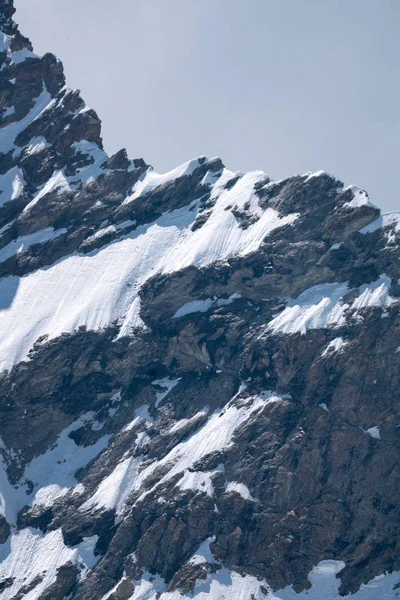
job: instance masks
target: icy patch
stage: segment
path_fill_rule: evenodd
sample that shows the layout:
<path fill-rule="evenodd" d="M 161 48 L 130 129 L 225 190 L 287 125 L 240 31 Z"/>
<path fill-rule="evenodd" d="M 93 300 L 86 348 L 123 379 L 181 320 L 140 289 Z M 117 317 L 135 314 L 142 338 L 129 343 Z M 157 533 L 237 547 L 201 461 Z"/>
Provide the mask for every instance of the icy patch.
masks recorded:
<path fill-rule="evenodd" d="M 147 591 L 146 595 L 133 595 L 130 600 L 157 600 L 180 600 L 184 599 L 205 600 L 344 600 L 339 594 L 340 580 L 337 576 L 344 566 L 343 561 L 326 560 L 319 563 L 311 572 L 308 577 L 313 587 L 297 594 L 290 585 L 283 590 L 273 592 L 266 582 L 249 575 L 244 576 L 224 568 L 208 576 L 206 581 L 198 580 L 195 587 L 194 594 L 181 595 L 179 591 L 168 593 L 161 593 L 161 597 L 156 595 L 160 588 Z M 344 597 L 353 600 L 394 600 L 395 593 L 392 587 L 398 583 L 400 574 L 395 573 L 376 577 L 366 585 L 362 585 L 359 591 L 352 595 Z M 199 561 L 193 564 L 202 564 L 206 562 L 217 562 L 206 547 L 211 541 L 207 540 L 200 548 L 204 548 L 200 554 Z"/>
<path fill-rule="evenodd" d="M 173 318 L 180 318 L 192 313 L 199 312 L 203 313 L 208 311 L 213 305 L 220 306 L 225 306 L 233 303 L 235 299 L 241 298 L 241 294 L 233 293 L 229 298 L 225 299 L 222 298 L 218 299 L 214 298 L 214 299 L 197 300 L 185 303 L 184 305 L 177 310 L 173 316 Z"/>
<path fill-rule="evenodd" d="M 327 412 L 329 412 L 329 408 L 327 407 L 326 403 L 322 403 L 318 404 L 318 406 Z"/>
<path fill-rule="evenodd" d="M 24 189 L 25 181 L 24 182 L 22 171 L 18 167 L 14 167 L 6 173 L 0 176 L 0 207 L 4 205 L 8 201 L 16 199 L 21 196 Z"/>
<path fill-rule="evenodd" d="M 43 243 L 56 238 L 67 232 L 67 229 L 60 229 L 56 230 L 52 227 L 50 227 L 18 238 L 0 249 L 0 262 L 3 262 L 9 258 L 24 251 L 35 244 Z"/>
<path fill-rule="evenodd" d="M 169 470 L 155 485 L 152 489 L 190 468 L 198 461 L 209 454 L 230 447 L 237 428 L 254 414 L 263 408 L 270 398 L 264 399 L 259 396 L 246 399 L 240 407 L 234 405 L 236 395 L 231 402 L 221 411 L 217 411 L 211 415 L 206 423 L 186 440 L 178 444 L 162 459 L 151 464 L 142 471 L 134 485 L 138 490 L 157 467 L 165 467 Z M 139 501 L 143 500 L 150 490 L 141 495 Z"/>
<path fill-rule="evenodd" d="M 19 511 L 27 503 L 26 496 L 26 488 L 23 486 L 16 487 L 12 486 L 8 479 L 4 462 L 2 457 L 0 455 L 0 515 L 4 516 L 10 524 L 14 524 L 16 521 L 16 517 Z"/>
<path fill-rule="evenodd" d="M 145 404 L 135 410 L 134 415 L 134 419 L 124 427 L 122 431 L 125 432 L 132 430 L 135 427 L 142 421 L 146 421 L 146 425 L 148 426 L 152 424 L 154 420 L 149 413 L 149 405 Z"/>
<path fill-rule="evenodd" d="M 4 118 L 12 115 L 15 114 L 15 106 L 11 106 L 5 109 L 4 110 L 3 115 L 2 113 L 2 118 Z"/>
<path fill-rule="evenodd" d="M 348 344 L 348 342 L 345 342 L 342 337 L 337 337 L 330 342 L 321 354 L 324 357 L 331 353 L 336 352 L 340 352 L 342 348 Z"/>

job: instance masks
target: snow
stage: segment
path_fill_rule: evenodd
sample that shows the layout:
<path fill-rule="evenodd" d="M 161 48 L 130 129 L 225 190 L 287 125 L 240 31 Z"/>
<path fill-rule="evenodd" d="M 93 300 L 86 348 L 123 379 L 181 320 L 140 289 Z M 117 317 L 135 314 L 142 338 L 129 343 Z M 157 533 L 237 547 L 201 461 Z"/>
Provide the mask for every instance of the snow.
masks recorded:
<path fill-rule="evenodd" d="M 391 284 L 390 278 L 384 274 L 376 281 L 362 286 L 358 289 L 359 295 L 350 305 L 344 302 L 342 297 L 351 291 L 346 283 L 328 283 L 316 285 L 306 290 L 295 299 L 288 299 L 286 308 L 268 323 L 266 330 L 275 334 L 279 333 L 284 334 L 306 333 L 308 329 L 333 328 L 343 326 L 346 321 L 346 314 L 349 310 L 358 312 L 362 309 L 373 307 L 379 307 L 383 309 L 391 305 L 395 300 L 389 296 L 389 288 Z M 333 345 L 325 349 L 326 353 L 331 350 L 339 351 L 345 345 L 338 341 L 342 338 L 336 338 Z"/>
<path fill-rule="evenodd" d="M 223 568 L 208 576 L 206 580 L 197 580 L 193 594 L 181 594 L 179 590 L 172 592 L 165 592 L 166 585 L 158 575 L 153 578 L 145 572 L 141 581 L 135 582 L 135 590 L 129 600 L 181 600 L 185 599 L 200 600 L 340 600 L 347 598 L 353 600 L 394 600 L 395 594 L 393 587 L 399 580 L 400 573 L 384 574 L 376 577 L 367 584 L 362 584 L 360 589 L 355 594 L 343 597 L 339 595 L 340 580 L 337 576 L 344 566 L 343 561 L 323 560 L 309 573 L 309 579 L 312 585 L 310 589 L 297 593 L 289 586 L 274 593 L 266 582 L 249 575 L 242 575 L 236 572 Z M 209 545 L 215 538 L 207 538 L 189 562 L 193 564 L 204 564 L 205 562 L 218 563 L 209 549 Z M 109 598 L 112 590 L 101 600 Z M 261 588 L 268 591 L 266 595 Z"/>
<path fill-rule="evenodd" d="M 101 175 L 108 171 L 103 169 L 101 167 L 109 158 L 105 151 L 104 151 L 96 144 L 83 139 L 80 142 L 74 142 L 71 146 L 75 152 L 78 152 L 88 156 L 91 160 L 90 164 L 79 169 L 75 175 L 68 178 L 69 184 L 72 189 L 76 189 L 82 185 L 82 183 L 87 184 L 91 183 Z M 80 112 L 87 109 L 85 106 Z"/>
<path fill-rule="evenodd" d="M 137 502 L 143 501 L 148 493 L 177 475 L 183 472 L 183 485 L 191 483 L 202 491 L 211 490 L 207 481 L 212 472 L 192 478 L 187 472 L 197 461 L 211 453 L 229 447 L 237 428 L 255 413 L 263 408 L 267 402 L 276 399 L 271 393 L 262 396 L 252 397 L 241 401 L 241 406 L 236 406 L 236 395 L 223 410 L 214 412 L 200 428 L 187 439 L 173 447 L 167 455 L 161 460 L 156 460 L 142 469 L 143 457 L 128 458 L 118 465 L 113 471 L 101 484 L 93 496 L 86 501 L 80 510 L 87 510 L 93 507 L 100 508 L 117 508 L 117 512 L 122 513 L 124 503 L 130 494 L 141 489 L 147 480 L 158 468 L 160 473 L 164 473 L 152 487 L 141 494 Z"/>
<path fill-rule="evenodd" d="M 294 300 L 289 300 L 287 307 L 268 324 L 267 330 L 276 333 L 293 334 L 298 333 L 305 334 L 308 329 L 314 329 L 339 326 L 345 323 L 345 318 L 344 314 L 349 305 L 344 303 L 342 298 L 349 290 L 347 284 L 339 283 L 328 283 L 313 286 L 301 294 Z"/>
<path fill-rule="evenodd" d="M 207 415 L 209 411 L 209 407 L 204 407 L 201 411 L 197 412 L 194 416 L 189 419 L 183 418 L 178 421 L 170 428 L 168 433 L 171 434 L 176 432 L 185 427 L 189 424 L 191 424 L 202 418 L 206 415 Z"/>
<path fill-rule="evenodd" d="M 369 201 L 368 195 L 366 191 L 359 188 L 355 186 L 347 186 L 343 191 L 351 190 L 353 194 L 353 199 L 342 206 L 346 209 L 351 208 L 359 208 L 363 206 L 367 206 L 377 208 L 374 204 Z"/>
<path fill-rule="evenodd" d="M 40 136 L 41 137 L 35 137 L 31 139 L 26 151 L 28 154 L 33 155 L 37 154 L 49 147 L 51 147 L 50 145 L 44 137 Z"/>
<path fill-rule="evenodd" d="M 203 313 L 208 311 L 213 305 L 220 306 L 225 306 L 230 304 L 236 299 L 240 298 L 242 295 L 235 293 L 225 300 L 224 298 L 216 299 L 195 300 L 186 303 L 177 310 L 173 316 L 173 318 L 180 318 L 192 313 L 199 312 Z"/>
<path fill-rule="evenodd" d="M 105 448 L 110 438 L 109 434 L 100 438 L 97 443 L 91 446 L 77 446 L 69 436 L 71 432 L 81 427 L 92 420 L 94 413 L 88 413 L 75 421 L 60 434 L 55 444 L 44 453 L 33 459 L 26 468 L 21 481 L 30 480 L 34 485 L 32 492 L 28 495 L 26 484 L 22 483 L 16 487 L 12 486 L 7 477 L 3 460 L 0 457 L 0 514 L 4 515 L 10 524 L 15 524 L 18 512 L 26 505 L 36 505 L 51 506 L 55 499 L 65 494 L 78 483 L 74 476 L 75 472 L 80 468 L 85 466 Z"/>
<path fill-rule="evenodd" d="M 192 556 L 187 563 L 194 565 L 198 564 L 211 563 L 220 563 L 213 555 L 210 548 L 210 544 L 216 542 L 216 538 L 217 537 L 213 536 L 208 538 L 203 542 L 200 545 L 198 549 Z"/>
<path fill-rule="evenodd" d="M 47 89 L 43 89 L 38 98 L 36 98 L 34 106 L 24 118 L 18 121 L 12 123 L 1 129 L 1 150 L 4 154 L 16 148 L 14 143 L 17 136 L 32 122 L 39 117 L 44 110 L 51 104 L 51 97 Z"/>
<path fill-rule="evenodd" d="M 377 439 L 381 439 L 380 434 L 379 427 L 375 426 L 371 427 L 366 430 L 362 429 L 363 432 L 371 436 L 372 438 Z"/>
<path fill-rule="evenodd" d="M 68 181 L 62 171 L 55 171 L 52 176 L 35 196 L 27 205 L 24 209 L 22 213 L 27 213 L 34 206 L 46 195 L 52 192 L 57 191 L 58 195 L 71 189 Z"/>
<path fill-rule="evenodd" d="M 0 344 L 0 369 L 5 369 L 26 358 L 35 341 L 46 334 L 51 340 L 65 332 L 75 332 L 81 325 L 90 330 L 99 330 L 118 322 L 121 328 L 119 337 L 130 334 L 134 327 L 144 326 L 139 314 L 141 304 L 138 295 L 141 285 L 150 277 L 158 273 L 171 273 L 192 264 L 199 267 L 237 255 L 244 255 L 258 248 L 268 233 L 276 228 L 294 222 L 296 215 L 280 217 L 273 209 L 267 209 L 258 221 L 245 230 L 241 229 L 231 212 L 224 209 L 232 203 L 243 204 L 250 198 L 255 205 L 253 194 L 254 184 L 261 178 L 260 174 L 251 173 L 246 175 L 230 190 L 214 190 L 219 197 L 210 217 L 203 227 L 192 232 L 190 227 L 196 216 L 196 211 L 186 207 L 164 214 L 154 222 L 137 228 L 116 242 L 84 255 L 73 254 L 48 267 L 40 269 L 23 277 L 8 277 L 0 281 L 0 329 L 2 333 Z M 48 192 L 59 188 L 68 189 L 70 184 L 59 170 L 36 196 L 25 211 Z M 229 172 L 224 172 L 215 186 L 223 186 L 224 181 L 229 178 Z"/>
<path fill-rule="evenodd" d="M 326 403 L 322 403 L 318 404 L 318 406 L 327 412 L 330 412 L 328 407 L 327 407 Z"/>
<path fill-rule="evenodd" d="M 2 113 L 2 118 L 4 118 L 12 115 L 15 114 L 15 106 L 11 106 L 5 109 L 4 110 L 3 115 Z"/>
<path fill-rule="evenodd" d="M 16 520 L 16 516 L 19 509 L 26 505 L 26 499 L 25 490 L 20 488 L 16 488 L 10 484 L 6 473 L 6 469 L 3 458 L 0 456 L 0 515 L 4 516 L 9 523 L 13 524 Z"/>
<path fill-rule="evenodd" d="M 364 234 L 371 233 L 381 228 L 391 226 L 395 227 L 396 231 L 400 231 L 400 211 L 392 211 L 394 212 L 384 213 L 374 221 L 361 229 L 360 233 Z"/>
<path fill-rule="evenodd" d="M 94 550 L 99 538 L 97 535 L 94 535 L 89 537 L 84 537 L 82 542 L 77 545 L 78 552 L 80 557 L 85 565 L 90 568 L 93 568 L 99 560 L 100 556 L 94 556 Z"/>
<path fill-rule="evenodd" d="M 43 580 L 31 591 L 23 595 L 24 600 L 37 600 L 46 588 L 55 581 L 58 568 L 70 561 L 88 567 L 94 566 L 98 559 L 92 555 L 97 536 L 90 538 L 84 538 L 83 542 L 73 549 L 64 545 L 61 529 L 43 535 L 40 531 L 28 527 L 11 536 L 6 544 L 0 546 L 0 579 L 11 577 L 15 578 L 13 585 L 2 592 L 1 600 L 11 600 L 22 586 L 27 586 L 39 575 L 44 575 Z"/>
<path fill-rule="evenodd" d="M 12 37 L 2 32 L 0 32 L 0 52 L 3 52 L 8 50 L 10 46 L 12 38 Z"/>
<path fill-rule="evenodd" d="M 4 174 L 0 176 L 0 207 L 4 205 L 7 201 L 13 200 L 17 198 L 22 194 L 25 184 L 22 172 L 18 167 L 14 167 Z"/>
<path fill-rule="evenodd" d="M 157 408 L 162 401 L 179 382 L 182 379 L 180 378 L 173 380 L 168 377 L 152 381 L 152 385 L 158 386 L 165 389 L 161 393 L 160 391 L 156 392 L 156 398 L 155 407 Z"/>
<path fill-rule="evenodd" d="M 149 167 L 145 173 L 141 176 L 139 180 L 135 185 L 132 191 L 132 194 L 126 198 L 123 204 L 128 204 L 137 199 L 138 197 L 143 196 L 151 192 L 158 187 L 170 183 L 176 179 L 186 176 L 190 176 L 200 165 L 199 159 L 193 159 L 174 169 L 166 173 L 162 174 L 157 173 L 152 167 Z"/>
<path fill-rule="evenodd" d="M 212 476 L 217 473 L 224 472 L 224 467 L 222 464 L 217 467 L 209 471 L 194 471 L 187 469 L 185 470 L 182 478 L 178 481 L 177 486 L 182 490 L 192 490 L 207 494 L 208 496 L 213 497 L 214 489 L 212 481 Z"/>
<path fill-rule="evenodd" d="M 340 352 L 342 348 L 348 344 L 348 342 L 345 342 L 342 337 L 337 337 L 330 342 L 321 354 L 321 356 L 325 357 L 326 356 L 333 352 Z"/>
<path fill-rule="evenodd" d="M 11 64 L 13 65 L 18 64 L 26 60 L 27 59 L 38 59 L 39 57 L 38 55 L 30 51 L 26 48 L 11 53 Z"/>
<path fill-rule="evenodd" d="M 52 239 L 54 239 L 68 231 L 65 229 L 60 229 L 56 230 L 52 227 L 43 229 L 36 232 L 16 239 L 0 249 L 0 262 L 3 262 L 12 256 L 20 253 L 32 246 L 39 243 L 43 243 Z"/>
<path fill-rule="evenodd" d="M 238 493 L 243 498 L 246 500 L 249 500 L 253 502 L 258 502 L 258 500 L 253 497 L 250 493 L 249 489 L 248 488 L 245 484 L 238 482 L 233 482 L 233 481 L 228 483 L 226 487 L 226 491 L 227 493 L 234 492 Z"/>
<path fill-rule="evenodd" d="M 382 275 L 376 282 L 370 283 L 360 287 L 360 295 L 353 301 L 351 308 L 357 310 L 373 307 L 379 307 L 384 308 L 390 306 L 395 300 L 389 296 L 389 289 L 391 285 L 391 279 L 385 275 Z"/>
<path fill-rule="evenodd" d="M 143 461 L 143 457 L 129 457 L 118 464 L 111 474 L 103 480 L 94 495 L 79 508 L 84 511 L 94 508 L 115 509 L 117 514 L 121 514 L 127 499 L 132 491 L 131 482 L 134 481 L 138 474 L 139 467 Z"/>
<path fill-rule="evenodd" d="M 173 318 L 179 318 L 197 312 L 201 312 L 203 313 L 209 310 L 214 303 L 214 301 L 210 298 L 203 300 L 196 300 L 186 303 L 181 307 L 177 310 L 173 316 Z"/>

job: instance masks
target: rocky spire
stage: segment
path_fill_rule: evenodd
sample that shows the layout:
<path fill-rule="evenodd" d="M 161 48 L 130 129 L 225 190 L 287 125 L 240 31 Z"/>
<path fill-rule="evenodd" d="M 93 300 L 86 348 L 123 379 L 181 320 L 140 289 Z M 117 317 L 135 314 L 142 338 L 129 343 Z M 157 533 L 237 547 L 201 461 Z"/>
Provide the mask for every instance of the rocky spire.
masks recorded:
<path fill-rule="evenodd" d="M 17 30 L 17 26 L 12 17 L 15 12 L 14 4 L 13 0 L 0 0 L 0 31 L 8 35 L 14 35 Z"/>

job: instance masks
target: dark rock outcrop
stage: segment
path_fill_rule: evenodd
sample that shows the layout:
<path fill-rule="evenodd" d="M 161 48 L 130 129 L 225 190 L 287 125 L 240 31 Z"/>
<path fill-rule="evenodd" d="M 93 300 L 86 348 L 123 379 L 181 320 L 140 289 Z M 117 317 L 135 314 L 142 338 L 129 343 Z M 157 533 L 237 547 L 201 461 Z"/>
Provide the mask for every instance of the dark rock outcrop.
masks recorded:
<path fill-rule="evenodd" d="M 0 451 L 10 486 L 6 516 L 0 516 L 0 538 L 8 571 L 0 581 L 0 593 L 14 600 L 40 588 L 39 600 L 100 600 L 107 592 L 112 600 L 129 600 L 143 577 L 154 585 L 155 595 L 178 590 L 183 594 L 196 594 L 196 587 L 228 570 L 258 582 L 261 595 L 291 584 L 297 592 L 309 588 L 308 573 L 323 560 L 341 561 L 340 594 L 354 593 L 378 574 L 400 570 L 398 435 L 399 430 L 400 226 L 396 216 L 383 218 L 361 190 L 345 186 L 330 174 L 299 175 L 277 183 L 260 174 L 244 181 L 245 175 L 229 173 L 220 160 L 202 157 L 165 176 L 158 175 L 141 159 L 130 160 L 124 149 L 110 157 L 103 150 L 99 117 L 84 104 L 79 92 L 67 90 L 61 62 L 50 54 L 38 58 L 13 21 L 12 0 L 0 0 L 0 29 L 7 35 L 0 56 L 0 318 L 26 293 L 28 298 L 11 329 L 0 323 L 17 351 L 27 335 L 36 335 L 25 357 L 10 361 L 0 375 Z M 33 553 L 50 539 L 61 561 L 38 569 L 36 560 L 12 572 L 10 537 L 26 535 Z M 95 261 L 110 252 L 106 269 L 99 273 L 99 282 L 113 281 L 100 309 L 93 303 L 102 286 L 82 297 L 78 293 Z M 71 260 L 74 267 L 56 276 L 44 297 L 40 278 Z M 43 335 L 41 325 L 57 323 L 65 303 L 73 320 L 55 335 L 50 325 Z M 51 315 L 39 311 L 59 287 L 66 291 Z M 160 257 L 151 237 L 158 231 L 173 233 Z M 18 327 L 36 311 L 38 318 L 24 338 Z M 128 265 L 137 251 L 139 267 L 117 272 L 119 261 Z M 80 321 L 82 305 L 87 306 L 88 322 Z M 106 324 L 98 318 L 100 312 L 110 315 Z"/>

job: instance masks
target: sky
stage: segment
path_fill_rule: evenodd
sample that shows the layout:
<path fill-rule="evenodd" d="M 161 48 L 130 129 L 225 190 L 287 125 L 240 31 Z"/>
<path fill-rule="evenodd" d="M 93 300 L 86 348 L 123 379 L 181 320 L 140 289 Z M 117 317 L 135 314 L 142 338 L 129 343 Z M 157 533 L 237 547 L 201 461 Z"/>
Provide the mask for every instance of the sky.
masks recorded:
<path fill-rule="evenodd" d="M 200 155 L 220 156 L 227 167 L 234 171 L 263 170 L 275 180 L 307 171 L 324 170 L 334 174 L 347 185 L 354 184 L 368 190 L 371 201 L 386 211 L 400 208 L 400 1 L 396 0 L 70 0 L 15 0 L 16 18 L 22 32 L 30 38 L 37 53 L 53 52 L 63 61 L 69 87 L 80 89 L 87 104 L 96 110 L 102 120 L 105 149 L 111 154 L 125 146 L 131 158 L 142 157 L 158 171 L 163 172 Z"/>

